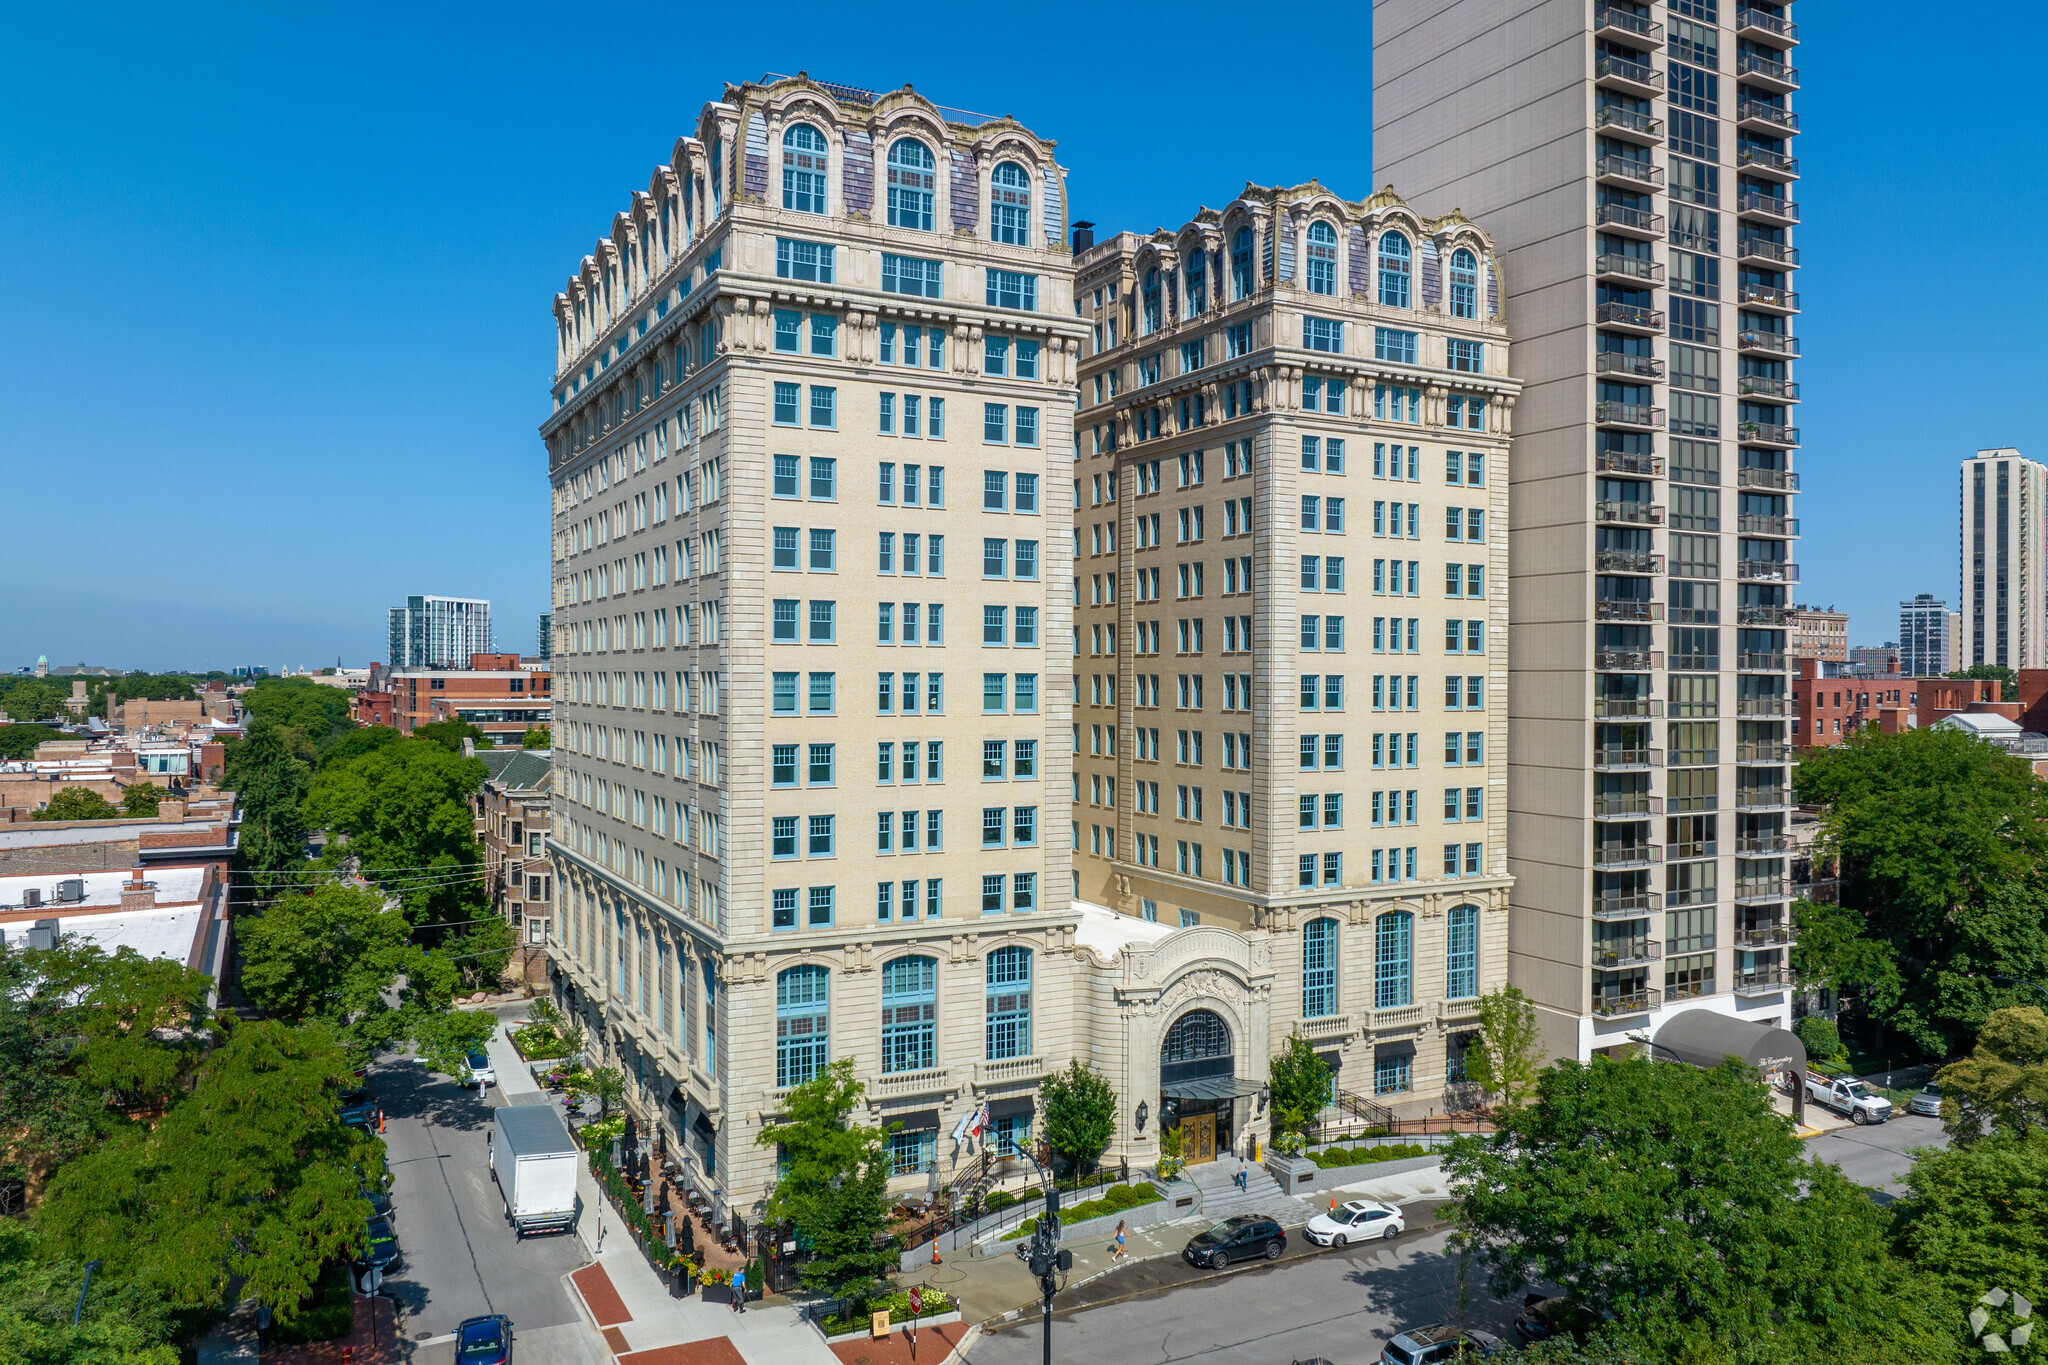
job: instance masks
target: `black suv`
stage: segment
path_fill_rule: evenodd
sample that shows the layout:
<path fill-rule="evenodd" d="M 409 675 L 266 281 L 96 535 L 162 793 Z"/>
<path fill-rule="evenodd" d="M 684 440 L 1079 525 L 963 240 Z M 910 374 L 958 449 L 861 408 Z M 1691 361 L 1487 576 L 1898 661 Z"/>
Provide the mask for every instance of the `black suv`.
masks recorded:
<path fill-rule="evenodd" d="M 1254 1215 L 1238 1215 L 1225 1220 L 1193 1238 L 1184 1249 L 1183 1256 L 1190 1264 L 1219 1269 L 1234 1261 L 1258 1258 L 1277 1259 L 1286 1249 L 1286 1235 L 1280 1224 L 1270 1217 Z"/>

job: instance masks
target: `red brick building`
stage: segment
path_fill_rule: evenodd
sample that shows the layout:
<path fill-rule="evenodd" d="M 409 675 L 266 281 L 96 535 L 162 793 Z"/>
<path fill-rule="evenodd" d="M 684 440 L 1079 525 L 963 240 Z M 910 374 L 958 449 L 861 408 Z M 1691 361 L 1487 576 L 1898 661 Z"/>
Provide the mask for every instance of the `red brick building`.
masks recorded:
<path fill-rule="evenodd" d="M 2048 670 L 2022 672 L 2022 701 L 2010 703 L 2000 700 L 2000 684 L 1993 680 L 1906 677 L 1898 674 L 1867 678 L 1817 676 L 1822 665 L 1817 660 L 1801 659 L 1792 685 L 1797 717 L 1794 731 L 1799 748 L 1829 747 L 1873 723 L 1883 734 L 1928 727 L 1949 715 L 1968 712 L 2002 714 L 2021 721 L 2026 730 L 2048 730 Z M 2033 677 L 2037 719 L 2024 716 L 2029 677 Z"/>
<path fill-rule="evenodd" d="M 530 726 L 552 724 L 551 674 L 544 662 L 509 654 L 471 654 L 470 668 L 463 670 L 418 669 L 396 670 L 382 664 L 372 665 L 370 686 L 357 693 L 351 716 L 360 724 L 388 724 L 409 736 L 418 725 L 452 719 L 467 721 L 485 732 L 500 747 L 517 747 Z"/>

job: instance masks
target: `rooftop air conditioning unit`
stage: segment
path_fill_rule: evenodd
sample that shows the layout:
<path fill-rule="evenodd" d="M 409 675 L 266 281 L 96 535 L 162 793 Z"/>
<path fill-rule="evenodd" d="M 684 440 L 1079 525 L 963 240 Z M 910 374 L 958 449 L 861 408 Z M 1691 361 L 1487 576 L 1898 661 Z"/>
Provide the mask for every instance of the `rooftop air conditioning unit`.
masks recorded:
<path fill-rule="evenodd" d="M 34 922 L 28 933 L 27 941 L 29 949 L 50 949 L 55 946 L 59 921 L 54 919 L 45 919 Z"/>
<path fill-rule="evenodd" d="M 82 902 L 85 898 L 85 881 L 81 878 L 67 878 L 59 881 L 57 888 L 57 898 L 59 903 L 74 902 Z"/>
<path fill-rule="evenodd" d="M 42 903 L 42 892 L 38 887 L 24 888 L 22 895 L 22 904 L 24 908 L 39 908 Z"/>

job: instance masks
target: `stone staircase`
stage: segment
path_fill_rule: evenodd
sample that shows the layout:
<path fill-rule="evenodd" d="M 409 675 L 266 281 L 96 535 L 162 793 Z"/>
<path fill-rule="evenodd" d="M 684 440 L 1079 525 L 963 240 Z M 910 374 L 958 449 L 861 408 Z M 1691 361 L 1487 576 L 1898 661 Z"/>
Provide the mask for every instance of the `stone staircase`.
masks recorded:
<path fill-rule="evenodd" d="M 1181 1178 L 1197 1186 L 1202 1195 L 1194 1215 L 1211 1224 L 1237 1214 L 1256 1214 L 1274 1217 L 1284 1226 L 1299 1226 L 1317 1211 L 1300 1198 L 1287 1195 L 1263 1166 L 1245 1165 L 1247 1189 L 1240 1191 L 1233 1180 L 1241 1166 L 1237 1158 L 1225 1155 L 1211 1162 L 1187 1167 Z"/>

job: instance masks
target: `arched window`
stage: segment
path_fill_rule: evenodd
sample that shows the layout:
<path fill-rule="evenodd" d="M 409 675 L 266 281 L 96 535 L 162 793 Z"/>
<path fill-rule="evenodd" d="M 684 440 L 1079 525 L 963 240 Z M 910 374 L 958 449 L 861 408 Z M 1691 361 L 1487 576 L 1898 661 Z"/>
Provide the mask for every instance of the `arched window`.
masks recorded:
<path fill-rule="evenodd" d="M 1141 283 L 1142 309 L 1141 325 L 1143 334 L 1149 334 L 1158 330 L 1160 325 L 1160 284 L 1159 273 L 1156 267 L 1147 270 Z"/>
<path fill-rule="evenodd" d="M 1411 306 L 1410 277 L 1411 250 L 1409 240 L 1399 232 L 1389 232 L 1382 235 L 1379 241 L 1379 302 L 1385 306 L 1406 308 Z"/>
<path fill-rule="evenodd" d="M 1228 1024 L 1214 1012 L 1206 1009 L 1194 1009 L 1183 1015 L 1170 1026 L 1162 1042 L 1160 1056 L 1162 1079 L 1169 1082 L 1232 1073 L 1234 1052 Z"/>
<path fill-rule="evenodd" d="M 629 976 L 628 955 L 629 934 L 627 917 L 624 912 L 615 910 L 614 942 L 615 958 L 615 990 L 618 997 L 623 1000 L 629 996 L 628 980 Z"/>
<path fill-rule="evenodd" d="M 783 208 L 797 211 L 823 214 L 826 210 L 828 154 L 826 141 L 822 133 L 810 125 L 798 123 L 787 128 L 783 140 Z"/>
<path fill-rule="evenodd" d="M 1256 279 L 1254 265 L 1254 236 L 1250 228 L 1240 228 L 1232 239 L 1230 258 L 1233 297 L 1233 301 L 1245 299 L 1253 293 L 1256 287 Z"/>
<path fill-rule="evenodd" d="M 1199 316 L 1207 309 L 1207 256 L 1202 249 L 1196 248 L 1189 255 L 1185 269 L 1185 304 L 1187 317 L 1192 318 Z"/>
<path fill-rule="evenodd" d="M 704 1053 L 702 1058 L 707 1076 L 715 1077 L 718 1071 L 717 1024 L 718 977 L 715 962 L 708 956 L 702 959 L 704 1025 Z"/>
<path fill-rule="evenodd" d="M 1377 918 L 1375 937 L 1375 1009 L 1383 1009 L 1407 1006 L 1413 1003 L 1412 978 L 1412 915 L 1407 912 L 1390 912 Z"/>
<path fill-rule="evenodd" d="M 776 981 L 777 1088 L 791 1087 L 810 1080 L 825 1068 L 828 1060 L 829 1015 L 828 1002 L 829 972 L 822 966 L 802 965 L 779 972 Z"/>
<path fill-rule="evenodd" d="M 1337 264 L 1337 237 L 1334 229 L 1327 223 L 1319 220 L 1310 224 L 1307 234 L 1307 286 L 1310 292 L 1333 296 L 1336 292 Z"/>
<path fill-rule="evenodd" d="M 994 949 L 986 959 L 986 1055 L 990 1061 L 1028 1057 L 1031 1049 L 1031 953 L 1020 945 Z"/>
<path fill-rule="evenodd" d="M 991 179 L 991 222 L 992 240 L 1015 245 L 1028 245 L 1031 194 L 1029 173 L 1014 162 L 1002 162 L 994 168 Z"/>
<path fill-rule="evenodd" d="M 889 225 L 927 231 L 932 231 L 936 183 L 936 162 L 933 154 L 923 143 L 911 138 L 902 138 L 892 144 L 887 159 L 888 220 Z"/>
<path fill-rule="evenodd" d="M 1333 1015 L 1337 1012 L 1336 971 L 1337 923 L 1333 918 L 1323 917 L 1309 921 L 1303 932 L 1303 1018 L 1317 1018 Z"/>
<path fill-rule="evenodd" d="M 882 967 L 882 1068 L 885 1073 L 925 1070 L 935 1066 L 936 960 L 930 957 L 912 956 L 891 960 Z"/>
<path fill-rule="evenodd" d="M 1460 248 L 1452 254 L 1449 272 L 1449 287 L 1450 309 L 1454 317 L 1472 319 L 1477 317 L 1478 266 L 1475 254 L 1468 249 Z"/>
<path fill-rule="evenodd" d="M 711 179 L 710 213 L 713 218 L 717 217 L 721 210 L 724 189 L 723 180 L 723 144 L 721 139 L 713 142 L 710 159 Z"/>
<path fill-rule="evenodd" d="M 1450 909 L 1447 919 L 1447 969 L 1445 995 L 1450 999 L 1466 999 L 1479 995 L 1477 953 L 1479 911 L 1475 905 L 1463 904 Z"/>

